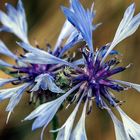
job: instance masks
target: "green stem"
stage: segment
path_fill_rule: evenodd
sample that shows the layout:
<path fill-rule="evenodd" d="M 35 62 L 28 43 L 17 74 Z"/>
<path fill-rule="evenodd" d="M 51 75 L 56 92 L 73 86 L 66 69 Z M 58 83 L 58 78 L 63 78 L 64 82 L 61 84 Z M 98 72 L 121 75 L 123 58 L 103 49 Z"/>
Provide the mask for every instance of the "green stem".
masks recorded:
<path fill-rule="evenodd" d="M 58 129 L 59 125 L 59 122 L 58 117 L 59 116 L 55 115 L 52 121 L 52 130 L 54 130 Z M 52 133 L 52 139 L 55 140 L 56 140 L 57 134 L 57 132 L 53 132 L 55 133 Z"/>

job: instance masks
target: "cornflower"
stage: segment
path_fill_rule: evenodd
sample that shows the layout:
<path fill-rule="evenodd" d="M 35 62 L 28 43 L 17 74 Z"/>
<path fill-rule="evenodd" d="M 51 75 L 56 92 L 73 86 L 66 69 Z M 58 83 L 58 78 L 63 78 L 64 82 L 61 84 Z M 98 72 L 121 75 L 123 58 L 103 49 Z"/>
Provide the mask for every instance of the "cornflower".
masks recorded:
<path fill-rule="evenodd" d="M 88 8 L 86 11 L 78 0 L 74 0 L 70 1 L 70 8 L 62 7 L 66 20 L 56 43 L 54 50 L 46 52 L 37 48 L 32 47 L 28 40 L 27 33 L 27 28 L 25 16 L 21 0 L 19 0 L 16 10 L 11 5 L 7 5 L 8 15 L 7 15 L 0 11 L 0 20 L 4 26 L 0 29 L 3 31 L 11 32 L 21 39 L 22 42 L 17 42 L 23 49 L 27 51 L 23 56 L 19 57 L 13 54 L 5 45 L 1 40 L 1 53 L 13 58 L 17 62 L 17 66 L 9 64 L 1 60 L 1 65 L 15 70 L 19 77 L 17 77 L 10 79 L 2 79 L 1 85 L 4 85 L 10 82 L 18 84 L 23 84 L 15 88 L 5 89 L 1 89 L 0 99 L 3 100 L 10 97 L 10 101 L 7 110 L 11 113 L 20 100 L 24 91 L 28 89 L 30 91 L 35 92 L 41 89 L 45 91 L 48 89 L 54 93 L 64 93 L 58 98 L 43 104 L 36 108 L 32 113 L 27 116 L 24 120 L 30 120 L 35 119 L 32 126 L 32 130 L 42 127 L 41 140 L 43 139 L 43 134 L 45 129 L 52 120 L 58 110 L 66 99 L 69 103 L 67 109 L 74 102 L 76 106 L 71 114 L 61 128 L 51 131 L 54 132 L 58 132 L 56 140 L 85 140 L 87 139 L 85 127 L 85 123 L 86 115 L 91 112 L 93 102 L 95 101 L 98 107 L 107 111 L 113 121 L 117 140 L 129 140 L 133 139 L 138 140 L 140 139 L 140 125 L 127 116 L 119 106 L 123 102 L 118 100 L 113 94 L 112 90 L 119 92 L 132 88 L 133 88 L 140 92 L 140 85 L 115 79 L 111 79 L 113 75 L 121 72 L 127 69 L 130 65 L 123 67 L 116 66 L 120 63 L 119 58 L 113 57 L 119 53 L 113 48 L 136 31 L 140 24 L 140 12 L 134 17 L 135 7 L 135 3 L 131 4 L 126 10 L 117 30 L 114 38 L 112 42 L 95 51 L 92 43 L 93 31 L 97 28 L 99 24 L 95 25 L 92 23 L 96 13 L 93 10 L 93 4 L 90 10 Z M 72 69 L 70 73 L 65 73 L 71 83 L 72 87 L 65 94 L 64 90 L 57 86 L 55 82 L 57 73 L 57 71 L 62 71 L 62 67 L 71 67 Z M 81 50 L 82 58 L 73 62 L 69 62 L 62 58 L 64 57 L 64 53 L 81 41 L 87 42 L 86 44 Z M 79 120 L 74 129 L 73 126 L 76 115 L 82 103 L 84 103 L 83 111 Z M 114 114 L 111 107 L 116 108 L 122 118 L 121 122 Z M 68 38 L 63 48 L 61 48 L 62 43 L 65 38 Z M 106 61 L 107 55 L 111 55 L 110 59 Z M 69 96 L 72 100 L 67 100 Z"/>
<path fill-rule="evenodd" d="M 57 41 L 55 49 L 51 50 L 49 46 L 47 47 L 47 51 L 40 49 L 38 44 L 36 43 L 35 48 L 31 45 L 28 39 L 28 35 L 27 24 L 24 8 L 21 0 L 19 0 L 15 9 L 11 4 L 7 3 L 5 5 L 7 10 L 7 14 L 1 11 L 0 12 L 0 22 L 3 24 L 0 28 L 1 33 L 3 31 L 8 32 L 13 34 L 22 41 L 15 41 L 23 50 L 23 54 L 16 55 L 10 51 L 4 43 L 4 42 L 0 40 L 0 53 L 9 57 L 15 61 L 15 64 L 10 64 L 4 61 L 5 60 L 0 60 L 0 66 L 9 74 L 13 76 L 12 78 L 6 78 L 8 79 L 2 78 L 0 80 L 0 87 L 1 87 L 7 84 L 11 83 L 15 86 L 11 88 L 6 88 L 0 89 L 0 102 L 6 99 L 10 99 L 9 103 L 6 109 L 9 113 L 6 122 L 8 122 L 10 115 L 13 111 L 15 107 L 20 101 L 24 92 L 30 92 L 30 104 L 35 98 L 35 103 L 38 98 L 44 94 L 45 100 L 50 100 L 53 96 L 57 97 L 61 93 L 66 92 L 60 88 L 56 83 L 57 76 L 66 66 L 70 66 L 72 68 L 79 68 L 74 64 L 65 61 L 69 59 L 69 56 L 62 55 L 68 50 L 72 43 L 70 42 L 78 42 L 82 39 L 79 34 L 75 29 L 71 30 L 73 28 L 71 24 L 66 21 Z M 63 42 L 66 37 L 68 38 L 65 43 L 65 47 L 61 47 Z M 73 30 L 76 33 L 73 35 L 71 35 Z M 66 29 L 65 26 L 69 26 Z"/>
<path fill-rule="evenodd" d="M 132 88 L 140 92 L 140 85 L 132 83 L 114 79 L 112 79 L 112 76 L 121 72 L 127 69 L 130 65 L 125 67 L 121 66 L 122 67 L 116 66 L 120 63 L 119 59 L 114 56 L 114 54 L 118 55 L 118 52 L 112 49 L 117 45 L 123 40 L 130 36 L 136 31 L 140 24 L 140 12 L 134 17 L 135 7 L 135 3 L 131 4 L 126 10 L 117 30 L 114 38 L 112 42 L 94 51 L 92 40 L 93 22 L 94 13 L 93 11 L 93 7 L 91 8 L 92 10 L 85 10 L 79 1 L 80 0 L 72 0 L 71 6 L 70 8 L 62 7 L 62 9 L 67 19 L 77 30 L 83 38 L 86 44 L 81 50 L 83 58 L 77 61 L 78 67 L 82 70 L 76 71 L 78 70 L 72 71 L 72 73 L 67 75 L 71 80 L 73 86 L 70 90 L 60 97 L 55 100 L 46 103 L 41 105 L 25 118 L 25 120 L 30 120 L 35 119 L 32 126 L 33 130 L 38 128 L 43 127 L 41 138 L 43 140 L 43 133 L 45 129 L 56 113 L 65 100 L 67 100 L 69 96 L 72 98 L 67 107 L 71 104 L 75 102 L 76 106 L 62 127 L 56 130 L 52 130 L 51 132 L 58 132 L 56 140 L 87 140 L 86 132 L 85 127 L 85 121 L 86 115 L 90 113 L 92 108 L 92 103 L 95 101 L 97 105 L 100 109 L 104 109 L 108 112 L 110 116 L 113 121 L 117 140 L 140 140 L 140 125 L 138 124 L 129 117 L 126 114 L 120 107 L 123 102 L 118 100 L 113 94 L 112 90 L 119 93 L 130 88 Z M 83 111 L 79 120 L 77 124 L 73 130 L 74 121 L 79 108 L 82 103 L 84 103 Z M 113 112 L 111 107 L 114 107 L 120 114 L 122 120 L 118 119 Z M 109 54 L 112 56 L 109 60 L 105 60 Z"/>

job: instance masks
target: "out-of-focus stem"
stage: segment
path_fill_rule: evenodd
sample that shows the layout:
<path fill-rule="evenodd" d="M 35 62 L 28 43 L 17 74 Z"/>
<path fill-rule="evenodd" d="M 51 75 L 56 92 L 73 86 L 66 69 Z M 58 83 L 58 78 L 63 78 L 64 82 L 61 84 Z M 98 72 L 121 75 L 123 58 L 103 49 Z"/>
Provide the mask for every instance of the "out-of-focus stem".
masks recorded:
<path fill-rule="evenodd" d="M 55 115 L 52 121 L 52 130 L 54 130 L 58 129 L 59 125 L 59 122 L 58 117 L 59 116 Z M 53 132 L 55 133 L 52 133 L 52 140 L 56 140 L 57 134 L 57 132 Z"/>

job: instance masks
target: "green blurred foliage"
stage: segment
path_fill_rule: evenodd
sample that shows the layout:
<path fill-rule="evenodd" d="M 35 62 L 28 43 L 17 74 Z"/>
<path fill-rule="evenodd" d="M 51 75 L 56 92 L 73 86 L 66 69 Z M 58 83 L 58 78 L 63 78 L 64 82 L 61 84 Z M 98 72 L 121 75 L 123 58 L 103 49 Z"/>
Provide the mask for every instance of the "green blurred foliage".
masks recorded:
<path fill-rule="evenodd" d="M 41 47 L 45 47 L 45 43 L 49 43 L 54 46 L 62 26 L 65 20 L 64 16 L 60 9 L 60 5 L 68 5 L 68 0 L 23 0 L 25 7 L 27 15 L 27 19 L 29 27 L 29 36 L 30 40 L 34 45 L 34 40 L 37 40 Z M 112 41 L 116 30 L 125 10 L 132 1 L 130 0 L 95 0 L 95 8 L 97 12 L 96 15 L 95 23 L 103 22 L 103 23 L 95 32 L 93 36 L 93 42 L 95 47 L 99 47 L 107 43 Z M 40 136 L 41 129 L 34 132 L 31 131 L 31 122 L 21 122 L 22 119 L 34 109 L 34 106 L 28 104 L 29 97 L 28 94 L 25 94 L 20 103 L 16 108 L 10 119 L 9 123 L 6 125 L 5 123 L 7 115 L 5 112 L 5 108 L 8 102 L 9 101 L 5 101 L 0 104 L 1 109 L 0 116 L 0 140 L 16 140 L 14 139 L 23 140 L 38 140 Z M 120 51 L 123 55 L 122 60 L 124 65 L 131 63 L 135 64 L 125 72 L 115 77 L 116 78 L 134 82 L 136 83 L 140 83 L 140 65 L 139 67 L 140 59 L 139 55 L 140 49 L 140 29 L 138 29 L 136 33 L 131 37 L 120 43 L 116 49 Z M 97 109 L 95 103 L 91 114 L 87 117 L 86 121 L 87 133 L 89 140 L 115 140 L 113 125 L 108 114 L 104 111 Z M 115 95 L 121 100 L 125 100 L 126 102 L 122 107 L 133 119 L 140 123 L 140 118 L 139 101 L 140 95 L 133 90 L 128 91 Z M 10 49 L 14 51 L 17 49 L 17 45 L 15 43 L 15 37 L 7 33 L 0 33 L 0 38 L 5 41 L 7 45 Z M 61 126 L 62 125 L 72 110 L 73 109 L 68 109 L 70 110 L 65 110 L 59 113 Z M 0 0 L 0 9 L 4 10 L 4 3 L 9 2 L 15 5 L 18 0 Z M 82 0 L 85 7 L 89 7 L 94 0 Z M 136 11 L 140 11 L 140 0 L 134 0 L 137 6 Z M 45 135 L 45 139 L 50 140 L 50 135 L 47 128 Z M 0 77 L 7 77 L 2 71 Z M 2 56 L 2 57 L 8 61 L 12 61 L 7 58 Z M 66 112 L 64 116 L 64 111 Z"/>

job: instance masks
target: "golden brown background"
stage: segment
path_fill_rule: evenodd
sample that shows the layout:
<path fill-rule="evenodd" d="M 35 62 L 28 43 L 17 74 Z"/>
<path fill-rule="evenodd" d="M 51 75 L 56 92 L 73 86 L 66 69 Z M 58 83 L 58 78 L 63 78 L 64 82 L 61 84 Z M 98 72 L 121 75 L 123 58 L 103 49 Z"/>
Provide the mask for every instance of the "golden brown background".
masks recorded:
<path fill-rule="evenodd" d="M 53 46 L 55 43 L 65 19 L 60 9 L 60 5 L 68 5 L 68 0 L 23 0 L 27 14 L 27 18 L 29 26 L 29 37 L 32 43 L 33 43 L 35 39 L 38 41 L 41 46 L 45 46 L 45 43 L 48 42 Z M 0 105 L 0 140 L 39 140 L 41 129 L 34 132 L 31 131 L 31 122 L 21 122 L 22 119 L 34 109 L 34 107 L 29 105 L 27 101 L 29 97 L 26 93 L 22 99 L 19 105 L 15 108 L 14 112 L 11 117 L 9 123 L 6 125 L 5 123 L 7 115 L 5 111 L 6 106 L 9 101 L 3 101 Z M 99 47 L 109 42 L 113 39 L 114 34 L 121 19 L 125 10 L 132 1 L 132 0 L 95 0 L 95 7 L 97 12 L 96 16 L 95 23 L 102 22 L 103 24 L 94 32 L 94 36 L 93 40 L 94 42 L 94 46 Z M 133 82 L 140 83 L 140 35 L 140 29 L 138 29 L 136 33 L 118 45 L 117 48 L 123 55 L 123 66 L 133 62 L 133 66 L 123 73 L 118 75 L 117 78 L 124 80 Z M 113 125 L 109 116 L 105 111 L 100 110 L 96 108 L 95 103 L 91 114 L 86 118 L 87 135 L 89 140 L 115 140 L 115 136 L 114 132 Z M 126 102 L 122 106 L 129 116 L 130 116 L 136 121 L 140 123 L 140 94 L 133 90 L 132 90 L 117 94 L 120 100 L 125 100 Z M 19 48 L 15 44 L 15 39 L 16 39 L 13 35 L 6 33 L 0 33 L 0 38 L 5 41 L 7 45 L 10 49 L 14 51 Z M 5 10 L 4 5 L 5 2 L 9 2 L 15 5 L 18 0 L 0 0 L 0 9 Z M 62 124 L 70 112 L 68 109 L 66 113 L 60 112 L 61 123 Z M 89 7 L 94 0 L 82 0 L 85 7 Z M 136 4 L 136 12 L 140 11 L 140 0 L 134 0 Z M 45 136 L 47 140 L 51 140 L 47 129 Z M 7 77 L 1 71 L 0 77 Z M 12 61 L 7 58 L 2 57 L 8 61 Z"/>

